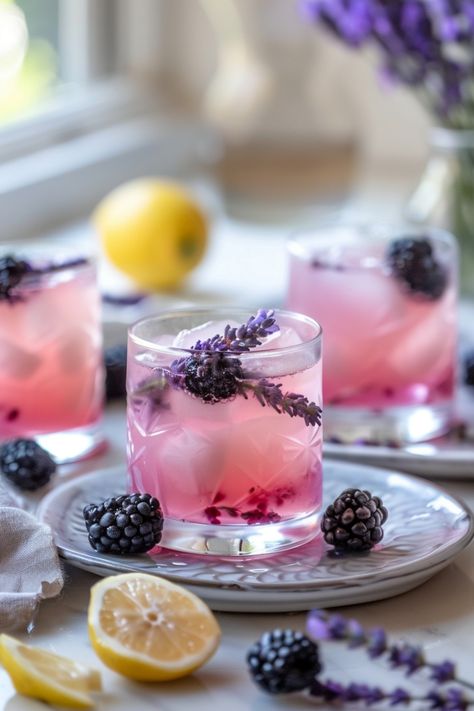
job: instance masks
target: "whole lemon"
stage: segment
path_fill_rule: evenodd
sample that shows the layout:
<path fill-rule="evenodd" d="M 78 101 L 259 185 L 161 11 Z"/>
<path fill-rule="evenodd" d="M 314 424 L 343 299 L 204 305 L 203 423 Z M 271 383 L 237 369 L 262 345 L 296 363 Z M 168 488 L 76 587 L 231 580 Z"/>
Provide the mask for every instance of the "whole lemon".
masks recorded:
<path fill-rule="evenodd" d="M 140 179 L 121 185 L 102 200 L 94 212 L 93 221 L 100 235 L 105 253 L 113 264 L 142 288 L 148 290 L 170 289 L 178 286 L 188 272 L 200 262 L 205 252 L 208 236 L 207 221 L 201 208 L 186 190 L 174 182 L 155 179 Z"/>

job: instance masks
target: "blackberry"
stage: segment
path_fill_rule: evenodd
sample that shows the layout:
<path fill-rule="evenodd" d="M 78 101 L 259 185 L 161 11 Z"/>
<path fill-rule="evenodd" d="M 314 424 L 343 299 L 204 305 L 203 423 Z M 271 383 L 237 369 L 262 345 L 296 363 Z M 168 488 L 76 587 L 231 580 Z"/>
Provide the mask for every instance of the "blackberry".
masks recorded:
<path fill-rule="evenodd" d="M 446 270 L 435 258 L 431 242 L 425 238 L 404 237 L 393 241 L 390 245 L 387 254 L 387 263 L 393 275 L 402 282 L 408 291 L 431 300 L 438 300 L 445 291 L 447 280 Z"/>
<path fill-rule="evenodd" d="M 343 491 L 325 511 L 321 525 L 325 541 L 339 550 L 360 551 L 367 551 L 382 540 L 384 534 L 382 526 L 387 521 L 388 512 L 381 499 L 366 490 L 349 488 Z"/>
<path fill-rule="evenodd" d="M 88 534 L 89 543 L 97 552 L 129 555 L 144 553 L 157 545 L 161 539 L 163 524 L 163 514 L 158 500 L 149 494 L 136 493 L 108 499 L 99 504 L 91 504 L 84 507 L 83 514 Z"/>
<path fill-rule="evenodd" d="M 126 372 L 127 346 L 124 344 L 107 348 L 104 352 L 105 380 L 105 395 L 107 401 L 124 398 L 126 394 Z"/>
<path fill-rule="evenodd" d="M 0 468 L 10 482 L 20 489 L 33 491 L 47 484 L 56 470 L 56 464 L 50 454 L 32 440 L 24 439 L 17 439 L 4 443 L 0 450 Z"/>
<path fill-rule="evenodd" d="M 466 385 L 474 386 L 474 349 L 465 356 L 464 363 L 464 381 Z"/>
<path fill-rule="evenodd" d="M 321 671 L 321 667 L 317 645 L 302 633 L 288 629 L 284 630 L 276 629 L 272 631 L 264 633 L 258 642 L 251 647 L 247 654 L 247 664 L 250 672 L 256 684 L 270 694 L 283 694 L 304 690 L 312 684 L 316 675 Z"/>
<path fill-rule="evenodd" d="M 10 255 L 7 255 L 0 259 L 0 300 L 12 300 L 12 296 L 11 292 L 21 281 L 24 276 L 28 271 L 28 264 L 22 260 L 18 260 L 14 257 Z"/>
<path fill-rule="evenodd" d="M 186 389 L 206 402 L 215 403 L 232 398 L 238 391 L 238 381 L 244 378 L 240 360 L 226 356 L 221 352 L 196 354 L 188 357 L 183 364 L 184 384 Z"/>

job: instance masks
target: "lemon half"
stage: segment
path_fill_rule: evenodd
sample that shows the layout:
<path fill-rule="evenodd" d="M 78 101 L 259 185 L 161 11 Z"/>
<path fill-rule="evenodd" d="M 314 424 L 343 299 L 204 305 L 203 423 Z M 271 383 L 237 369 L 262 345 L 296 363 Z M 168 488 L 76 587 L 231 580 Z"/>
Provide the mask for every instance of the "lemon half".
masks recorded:
<path fill-rule="evenodd" d="M 17 692 L 21 694 L 53 704 L 75 708 L 89 708 L 95 704 L 89 693 L 101 690 L 101 678 L 99 672 L 77 663 L 69 659 L 38 648 L 24 644 L 12 637 L 2 634 L 0 638 L 0 661 L 8 673 Z"/>
<path fill-rule="evenodd" d="M 92 587 L 88 616 L 89 634 L 93 648 L 104 664 L 126 677 L 141 681 L 163 681 L 178 678 L 189 674 L 204 664 L 217 649 L 220 638 L 220 628 L 214 616 L 205 603 L 189 591 L 162 578 L 145 574 L 131 573 L 105 578 Z"/>

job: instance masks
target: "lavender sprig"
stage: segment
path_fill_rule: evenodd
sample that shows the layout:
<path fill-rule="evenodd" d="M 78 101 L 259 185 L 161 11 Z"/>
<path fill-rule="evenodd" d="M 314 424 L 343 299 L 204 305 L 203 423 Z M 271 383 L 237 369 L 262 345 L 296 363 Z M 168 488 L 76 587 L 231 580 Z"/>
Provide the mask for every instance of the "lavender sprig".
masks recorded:
<path fill-rule="evenodd" d="M 440 685 L 453 682 L 474 690 L 474 685 L 458 677 L 455 664 L 449 660 L 438 663 L 429 662 L 420 647 L 414 645 L 389 643 L 385 631 L 381 628 L 366 630 L 355 620 L 347 619 L 338 614 L 330 614 L 322 610 L 314 610 L 309 613 L 307 623 L 307 629 L 309 636 L 316 640 L 344 641 L 350 648 L 365 647 L 366 652 L 371 659 L 384 657 L 392 668 L 404 670 L 405 674 L 409 676 L 421 670 L 428 671 L 430 679 Z"/>
<path fill-rule="evenodd" d="M 390 706 L 407 706 L 415 702 L 424 702 L 430 705 L 426 708 L 444 711 L 466 711 L 469 707 L 474 705 L 474 701 L 466 697 L 462 689 L 451 687 L 443 690 L 433 689 L 422 695 L 416 695 L 401 687 L 388 691 L 376 686 L 358 683 L 343 684 L 332 680 L 321 681 L 316 679 L 309 691 L 310 695 L 318 699 L 330 702 L 362 703 L 368 707 L 383 701 L 388 701 Z"/>
<path fill-rule="evenodd" d="M 262 339 L 266 338 L 270 335 L 280 330 L 274 317 L 274 310 L 269 310 L 259 309 L 256 316 L 250 316 L 247 322 L 238 327 L 225 326 L 224 335 L 216 335 L 203 341 L 198 340 L 192 348 L 193 351 L 210 351 L 217 352 L 230 351 L 236 353 L 248 352 L 252 348 L 256 347 L 262 344 Z"/>
<path fill-rule="evenodd" d="M 310 402 L 307 397 L 299 394 L 289 392 L 283 393 L 281 389 L 283 385 L 273 383 L 264 378 L 254 383 L 248 380 L 239 382 L 239 390 L 244 397 L 247 397 L 247 392 L 251 391 L 263 407 L 267 405 L 280 414 L 285 413 L 292 417 L 302 417 L 307 426 L 321 426 L 321 421 L 322 409 L 313 402 Z"/>
<path fill-rule="evenodd" d="M 474 129 L 474 8 L 473 0 L 402 0 L 391 2 L 384 0 L 301 0 L 302 11 L 308 19 L 316 22 L 351 47 L 357 48 L 372 42 L 378 49 L 382 57 L 381 74 L 386 81 L 397 81 L 415 90 L 424 104 L 446 125 L 459 129 Z"/>

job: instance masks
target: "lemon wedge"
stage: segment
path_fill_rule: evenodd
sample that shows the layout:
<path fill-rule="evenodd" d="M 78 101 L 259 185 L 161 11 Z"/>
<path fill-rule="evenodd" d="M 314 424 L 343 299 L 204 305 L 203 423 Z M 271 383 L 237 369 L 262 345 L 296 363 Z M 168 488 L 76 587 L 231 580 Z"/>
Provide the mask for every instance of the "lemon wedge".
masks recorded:
<path fill-rule="evenodd" d="M 104 664 L 125 677 L 141 681 L 164 681 L 178 678 L 189 674 L 204 664 L 217 649 L 220 638 L 220 628 L 213 614 L 204 602 L 187 590 L 164 579 L 147 574 L 131 573 L 105 578 L 92 587 L 88 616 L 89 634 L 93 648 Z"/>
<path fill-rule="evenodd" d="M 31 647 L 3 633 L 0 637 L 0 661 L 10 676 L 13 684 L 18 693 L 53 704 L 75 708 L 89 708 L 95 704 L 89 693 L 101 690 L 101 678 L 99 672 L 77 663 L 69 659 L 38 648 Z"/>

